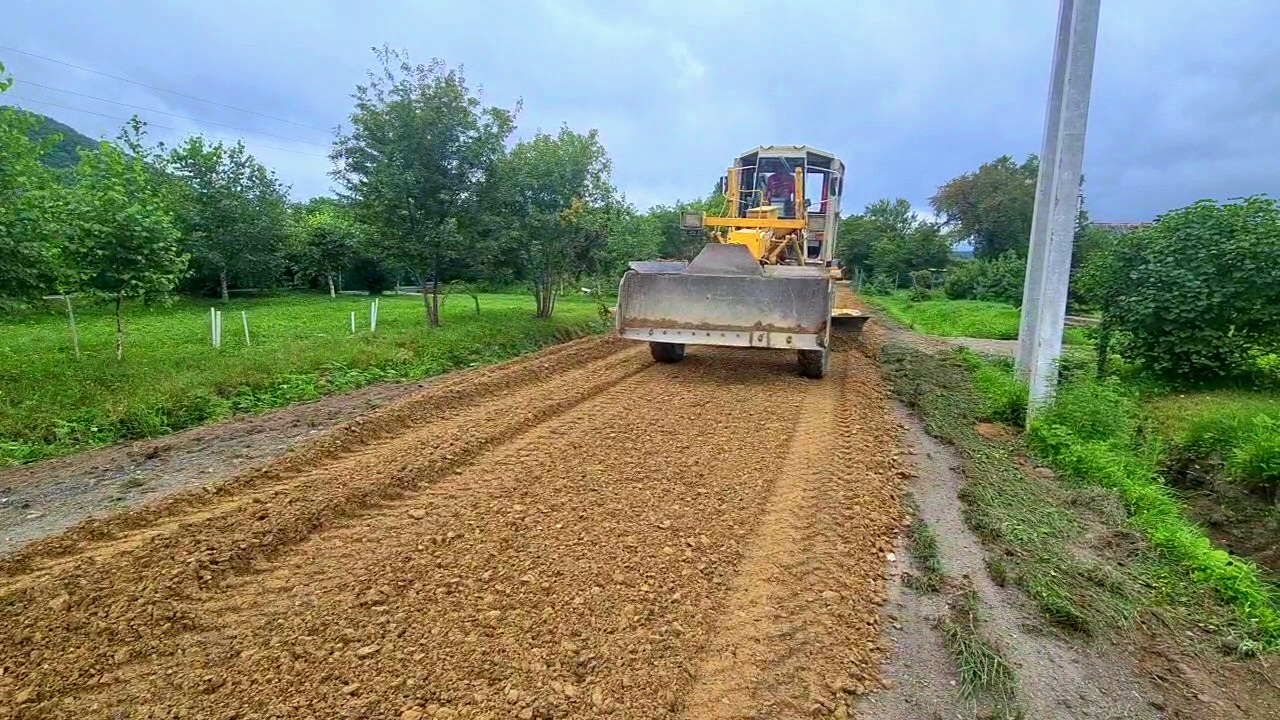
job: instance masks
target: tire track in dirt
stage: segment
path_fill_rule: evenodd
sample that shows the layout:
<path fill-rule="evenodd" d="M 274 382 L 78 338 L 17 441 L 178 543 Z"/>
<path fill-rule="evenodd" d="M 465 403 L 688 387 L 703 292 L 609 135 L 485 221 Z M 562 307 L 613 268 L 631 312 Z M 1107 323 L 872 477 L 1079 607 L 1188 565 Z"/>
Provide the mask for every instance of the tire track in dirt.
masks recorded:
<path fill-rule="evenodd" d="M 726 718 L 848 716 L 850 696 L 871 690 L 880 656 L 878 607 L 886 598 L 881 568 L 900 522 L 899 483 L 885 480 L 902 477 L 897 471 L 898 425 L 887 422 L 887 399 L 874 383 L 865 381 L 870 368 L 862 355 L 836 355 L 827 382 L 813 385 L 770 500 L 733 583 L 722 621 L 684 712 L 686 718 Z"/>
<path fill-rule="evenodd" d="M 440 387 L 468 388 L 466 378 L 434 386 L 211 496 L 179 499 L 115 524 L 31 549 L 0 586 L 0 717 L 93 717 L 117 708 L 137 717 L 663 717 L 691 710 L 728 630 L 722 619 L 745 598 L 771 598 L 785 617 L 773 618 L 781 634 L 763 636 L 751 685 L 732 698 L 744 708 L 774 708 L 782 718 L 814 697 L 831 713 L 841 712 L 827 687 L 855 688 L 874 672 L 876 603 L 883 599 L 882 552 L 894 535 L 897 484 L 892 455 L 896 424 L 883 425 L 874 371 L 856 354 L 836 358 L 834 375 L 820 383 L 795 377 L 791 354 L 697 348 L 678 366 L 653 365 L 642 346 L 588 345 L 595 356 L 566 368 L 517 366 L 479 380 L 480 401 L 468 403 L 438 395 Z M 780 575 L 760 570 L 760 541 L 773 534 L 793 543 Z"/>

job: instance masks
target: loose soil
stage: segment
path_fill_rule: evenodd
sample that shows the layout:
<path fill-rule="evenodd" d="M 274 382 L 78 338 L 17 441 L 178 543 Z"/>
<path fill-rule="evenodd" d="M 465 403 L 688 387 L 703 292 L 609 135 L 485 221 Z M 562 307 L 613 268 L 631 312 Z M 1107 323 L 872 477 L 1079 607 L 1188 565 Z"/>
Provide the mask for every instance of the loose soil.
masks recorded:
<path fill-rule="evenodd" d="M 257 415 L 241 415 L 213 425 L 195 428 L 164 437 L 127 443 L 28 465 L 0 468 L 0 553 L 9 552 L 24 543 L 60 531 L 88 518 L 101 517 L 165 497 L 194 485 L 211 485 L 282 456 L 298 442 L 424 387 L 424 382 L 379 385 Z"/>
<path fill-rule="evenodd" d="M 872 362 L 856 352 L 839 353 L 825 381 L 800 379 L 791 353 L 693 347 L 680 365 L 655 365 L 644 346 L 590 337 L 493 368 L 456 373 L 329 432 L 308 436 L 284 455 L 261 466 L 22 546 L 0 560 L 0 717 L 686 717 L 846 717 L 853 696 L 874 689 L 883 652 L 880 628 L 887 556 L 900 525 L 899 429 Z"/>

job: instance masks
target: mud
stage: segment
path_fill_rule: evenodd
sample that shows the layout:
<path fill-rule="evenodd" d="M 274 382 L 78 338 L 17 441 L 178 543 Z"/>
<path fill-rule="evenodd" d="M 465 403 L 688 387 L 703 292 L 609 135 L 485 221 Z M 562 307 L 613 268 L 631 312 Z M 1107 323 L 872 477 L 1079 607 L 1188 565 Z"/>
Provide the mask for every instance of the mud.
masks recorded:
<path fill-rule="evenodd" d="M 796 377 L 793 353 L 693 347 L 682 364 L 655 365 L 644 346 L 591 337 L 490 369 L 458 373 L 329 432 L 315 435 L 263 467 L 28 544 L 0 560 L 0 717 L 780 717 L 847 716 L 852 698 L 875 687 L 883 653 L 878 605 L 885 601 L 885 561 L 900 524 L 899 428 L 870 361 L 854 352 L 838 354 L 822 382 Z"/>

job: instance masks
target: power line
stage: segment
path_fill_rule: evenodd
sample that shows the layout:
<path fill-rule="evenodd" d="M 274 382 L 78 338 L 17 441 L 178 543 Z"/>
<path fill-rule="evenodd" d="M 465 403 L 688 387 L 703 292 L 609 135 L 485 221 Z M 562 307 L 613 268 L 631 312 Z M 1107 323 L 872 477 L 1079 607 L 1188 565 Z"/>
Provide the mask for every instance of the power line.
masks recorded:
<path fill-rule="evenodd" d="M 54 103 L 47 101 L 27 98 L 10 93 L 5 93 L 5 97 L 9 97 L 27 102 L 33 102 L 92 115 L 123 122 L 129 122 L 130 118 L 123 118 L 81 108 Z M 330 156 L 273 146 L 255 142 L 250 142 L 245 144 L 261 148 L 274 150 L 327 159 Z M 151 123 L 147 123 L 148 128 L 157 128 L 170 130 L 180 133 L 187 133 L 187 131 L 169 126 Z"/>
<path fill-rule="evenodd" d="M 214 121 L 190 117 L 124 102 L 99 97 L 65 89 L 45 85 L 29 81 L 17 81 L 21 85 L 28 85 L 113 104 L 168 116 L 189 121 L 217 126 L 248 133 L 319 147 L 328 147 L 327 144 L 318 143 L 243 128 Z"/>
<path fill-rule="evenodd" d="M 78 65 L 7 46 L 0 45 L 0 49 L 18 53 L 98 75 L 144 87 L 150 89 L 171 94 L 189 99 L 214 105 L 239 112 L 246 113 L 293 125 L 327 133 L 329 130 L 230 105 L 151 85 L 123 77 L 114 75 Z"/>

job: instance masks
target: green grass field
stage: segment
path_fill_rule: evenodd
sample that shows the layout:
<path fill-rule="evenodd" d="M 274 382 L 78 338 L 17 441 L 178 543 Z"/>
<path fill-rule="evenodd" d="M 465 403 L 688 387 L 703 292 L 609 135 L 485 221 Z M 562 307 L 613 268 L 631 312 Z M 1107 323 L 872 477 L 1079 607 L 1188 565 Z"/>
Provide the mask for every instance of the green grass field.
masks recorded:
<path fill-rule="evenodd" d="M 157 436 L 245 412 L 256 412 L 384 381 L 416 379 L 459 368 L 496 362 L 601 327 L 596 303 L 590 298 L 562 297 L 551 320 L 534 319 L 534 303 L 529 295 L 493 294 L 481 296 L 481 314 L 477 315 L 471 297 L 453 295 L 443 307 L 441 328 L 425 328 L 423 306 L 419 296 L 384 296 L 380 302 L 376 335 L 369 333 L 369 297 L 297 295 L 231 301 L 224 307 L 223 348 L 210 347 L 209 302 L 182 300 L 169 307 L 127 307 L 124 360 L 117 363 L 114 354 L 114 318 L 109 308 L 83 308 L 76 312 L 83 358 L 74 359 L 67 320 L 59 305 L 51 302 L 47 310 L 0 317 L 0 465 L 20 463 L 129 439 Z M 240 311 L 248 313 L 251 345 L 246 348 Z M 356 312 L 357 333 L 350 333 L 350 312 Z"/>
<path fill-rule="evenodd" d="M 870 305 L 885 312 L 902 324 L 921 333 L 944 337 L 964 337 L 1009 340 L 1017 339 L 1019 327 L 1019 308 L 1002 303 L 971 300 L 934 299 L 912 302 L 905 291 L 886 296 L 866 295 L 859 296 Z M 1068 344 L 1086 344 L 1086 334 L 1080 328 L 1066 328 L 1063 341 Z"/>

